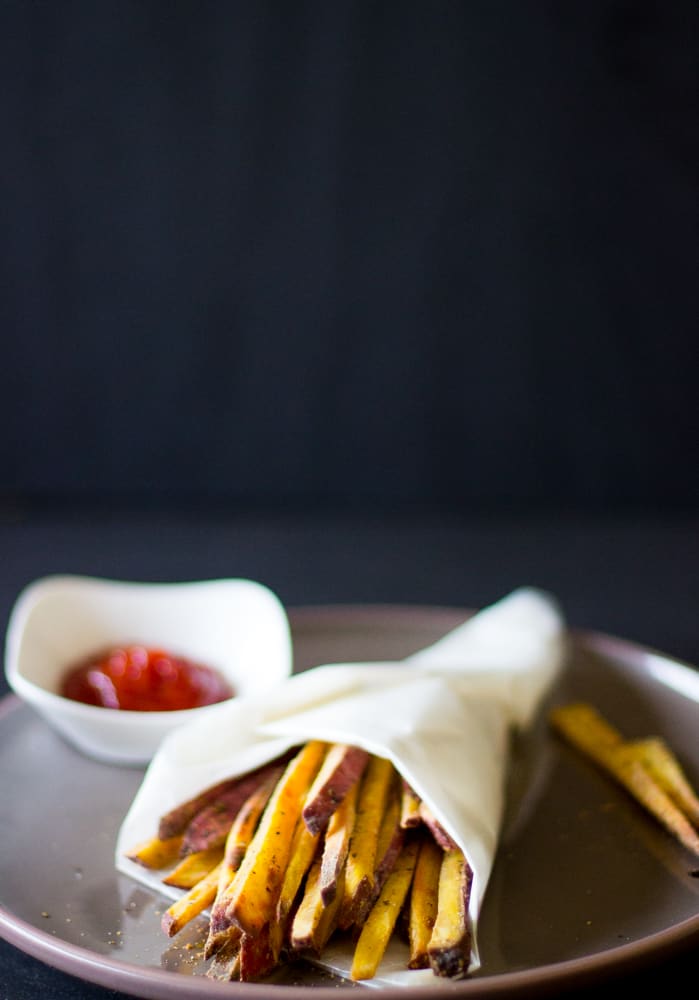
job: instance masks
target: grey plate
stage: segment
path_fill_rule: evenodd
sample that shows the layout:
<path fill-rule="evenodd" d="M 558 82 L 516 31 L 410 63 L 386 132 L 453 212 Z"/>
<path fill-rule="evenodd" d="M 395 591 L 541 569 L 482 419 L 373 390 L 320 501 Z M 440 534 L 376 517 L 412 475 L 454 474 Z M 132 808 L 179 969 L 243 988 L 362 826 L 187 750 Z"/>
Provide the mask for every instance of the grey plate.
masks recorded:
<path fill-rule="evenodd" d="M 543 715 L 533 732 L 513 746 L 508 805 L 502 840 L 484 905 L 479 935 L 483 967 L 471 980 L 418 990 L 385 990 L 385 995 L 508 997 L 537 989 L 549 991 L 600 979 L 699 942 L 699 861 L 680 848 L 620 790 L 547 731 Z M 0 702 L 0 935 L 44 962 L 83 979 L 142 998 L 260 997 L 269 993 L 269 984 L 220 984 L 204 978 L 196 942 L 202 940 L 203 919 L 169 943 L 158 927 L 165 900 L 115 872 L 112 861 L 116 833 L 140 782 L 143 771 L 98 764 L 70 748 L 29 709 L 10 696 Z M 692 668 L 628 642 L 589 632 L 574 634 L 572 658 L 552 699 L 558 702 L 575 698 L 590 700 L 628 736 L 666 734 L 695 785 L 699 784 L 699 673 Z M 325 661 L 400 658 L 431 642 L 467 617 L 461 610 L 404 607 L 346 607 L 291 610 L 297 670 Z M 298 965 L 274 980 L 281 995 L 300 1000 L 312 985 L 319 1000 L 337 996 L 337 990 L 365 988 L 333 980 L 311 968 Z"/>

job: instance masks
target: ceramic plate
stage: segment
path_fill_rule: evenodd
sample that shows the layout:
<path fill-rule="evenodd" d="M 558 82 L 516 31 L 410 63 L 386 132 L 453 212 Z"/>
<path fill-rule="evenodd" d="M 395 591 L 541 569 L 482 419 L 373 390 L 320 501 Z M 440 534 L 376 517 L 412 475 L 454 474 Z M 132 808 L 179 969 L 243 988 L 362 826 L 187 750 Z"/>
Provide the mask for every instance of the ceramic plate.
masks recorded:
<path fill-rule="evenodd" d="M 531 733 L 513 746 L 507 809 L 501 843 L 482 912 L 479 939 L 483 968 L 470 980 L 414 990 L 384 990 L 389 997 L 462 995 L 473 998 L 523 995 L 545 985 L 548 990 L 604 978 L 699 942 L 699 862 L 676 844 L 621 791 L 550 733 L 542 717 Z M 0 832 L 0 935 L 46 963 L 86 980 L 142 998 L 261 997 L 259 984 L 219 984 L 204 978 L 198 947 L 206 921 L 196 922 L 174 941 L 164 939 L 159 924 L 166 900 L 115 872 L 112 862 L 116 833 L 143 776 L 141 769 L 115 767 L 86 758 L 62 740 L 34 711 L 10 695 L 0 702 Z M 592 702 L 627 736 L 666 734 L 695 785 L 699 784 L 699 671 L 627 641 L 588 632 L 574 633 L 572 657 L 552 697 L 557 701 L 582 698 Z M 467 617 L 462 610 L 405 607 L 341 607 L 290 611 L 297 671 L 321 662 L 401 658 L 432 642 Z M 284 997 L 301 1000 L 312 985 L 317 998 L 337 996 L 337 990 L 365 988 L 334 980 L 311 967 L 294 966 L 274 980 Z"/>

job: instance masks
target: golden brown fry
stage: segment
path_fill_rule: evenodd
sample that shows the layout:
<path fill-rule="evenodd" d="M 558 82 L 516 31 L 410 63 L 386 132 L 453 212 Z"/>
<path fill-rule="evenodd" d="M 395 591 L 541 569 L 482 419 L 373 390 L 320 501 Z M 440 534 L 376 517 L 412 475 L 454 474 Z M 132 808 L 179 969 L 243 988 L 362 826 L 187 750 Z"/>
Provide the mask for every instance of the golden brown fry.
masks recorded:
<path fill-rule="evenodd" d="M 181 834 L 165 839 L 154 837 L 138 845 L 126 854 L 129 859 L 147 868 L 156 870 L 164 868 L 176 862 L 179 857 L 183 838 Z"/>
<path fill-rule="evenodd" d="M 240 865 L 253 836 L 260 817 L 268 801 L 275 783 L 275 774 L 271 774 L 252 793 L 244 803 L 235 819 L 227 836 L 222 863 L 220 867 L 216 896 L 212 906 L 205 952 L 207 957 L 216 952 L 232 930 L 225 914 L 225 893 Z M 238 941 L 239 933 L 233 937 Z"/>
<path fill-rule="evenodd" d="M 288 765 L 273 791 L 250 845 L 236 874 L 221 898 L 227 920 L 238 925 L 244 933 L 254 937 L 259 935 L 274 915 L 285 870 L 290 855 L 293 832 L 300 815 L 305 797 L 326 752 L 327 744 L 320 741 L 309 741 L 298 752 Z"/>
<path fill-rule="evenodd" d="M 324 906 L 320 890 L 320 880 L 321 858 L 316 858 L 308 874 L 303 895 L 293 919 L 290 934 L 290 942 L 292 950 L 297 951 L 310 950 L 318 953 L 318 934 L 324 911 Z"/>
<path fill-rule="evenodd" d="M 353 980 L 369 979 L 374 976 L 384 954 L 402 907 L 410 888 L 416 861 L 418 846 L 417 839 L 412 839 L 405 844 L 392 871 L 389 876 L 378 899 L 372 908 L 363 926 L 355 948 L 350 974 Z"/>
<path fill-rule="evenodd" d="M 468 909 L 472 877 L 472 871 L 459 847 L 443 853 L 439 879 L 437 915 L 428 947 L 428 955 L 431 968 L 436 975 L 452 978 L 461 978 L 465 976 L 470 962 L 471 936 Z"/>
<path fill-rule="evenodd" d="M 678 760 L 665 741 L 657 737 L 628 742 L 627 747 L 639 755 L 639 759 L 651 776 L 663 789 L 694 826 L 699 828 L 699 799 L 690 784 Z"/>
<path fill-rule="evenodd" d="M 430 835 L 421 840 L 410 896 L 408 935 L 410 951 L 409 968 L 418 969 L 429 967 L 428 948 L 437 914 L 439 882 L 443 852 Z"/>
<path fill-rule="evenodd" d="M 359 783 L 356 783 L 348 792 L 340 805 L 330 818 L 324 837 L 320 878 L 320 890 L 323 901 L 326 905 L 330 904 L 336 896 L 339 876 L 343 871 L 348 852 L 350 839 L 355 820 Z"/>
<path fill-rule="evenodd" d="M 405 779 L 401 779 L 402 798 L 401 801 L 401 825 L 404 829 L 416 827 L 420 825 L 422 821 L 420 814 L 420 798 Z"/>
<path fill-rule="evenodd" d="M 189 889 L 193 887 L 215 867 L 219 864 L 223 856 L 223 848 L 218 847 L 192 854 L 182 859 L 175 869 L 162 879 L 165 884 L 184 889 Z"/>
<path fill-rule="evenodd" d="M 372 905 L 378 896 L 403 847 L 406 831 L 400 826 L 401 808 L 401 801 L 395 786 L 387 802 L 378 835 L 374 876 L 374 887 L 372 897 Z"/>
<path fill-rule="evenodd" d="M 375 879 L 376 851 L 380 825 L 395 774 L 393 766 L 389 760 L 373 755 L 364 773 L 359 792 L 355 823 L 351 836 L 345 871 L 345 893 L 338 922 L 341 929 L 346 929 L 361 920 L 371 902 Z"/>
<path fill-rule="evenodd" d="M 642 762 L 643 756 L 633 742 L 626 744 L 620 734 L 604 720 L 594 708 L 583 702 L 555 708 L 550 715 L 551 724 L 561 736 L 591 759 L 618 782 L 643 806 L 689 851 L 699 856 L 699 836 L 688 819 Z"/>
<path fill-rule="evenodd" d="M 185 925 L 211 905 L 216 895 L 218 884 L 220 864 L 214 868 L 198 883 L 170 906 L 163 915 L 161 925 L 164 932 L 170 937 L 176 935 Z"/>
<path fill-rule="evenodd" d="M 345 875 L 344 868 L 341 868 L 337 876 L 336 885 L 336 891 L 332 899 L 324 905 L 320 920 L 316 929 L 312 944 L 316 952 L 320 954 L 337 926 L 337 920 L 344 893 Z M 322 884 L 321 886 L 321 897 L 322 895 Z"/>
<path fill-rule="evenodd" d="M 271 949 L 277 960 L 280 954 L 290 914 L 302 882 L 312 863 L 317 851 L 320 835 L 310 832 L 301 818 L 296 825 L 289 861 L 285 870 L 276 910 L 276 916 L 271 928 L 270 939 Z"/>
<path fill-rule="evenodd" d="M 341 744 L 333 744 L 330 748 L 319 772 L 310 790 L 303 809 L 303 819 L 310 832 L 314 834 L 318 833 L 327 826 L 328 821 L 348 792 L 361 778 L 369 759 L 368 752 L 358 747 Z"/>
<path fill-rule="evenodd" d="M 689 821 L 663 789 L 653 779 L 641 762 L 635 757 L 632 749 L 622 746 L 615 753 L 610 770 L 613 775 L 632 795 L 644 807 L 689 851 L 699 856 L 699 836 Z"/>

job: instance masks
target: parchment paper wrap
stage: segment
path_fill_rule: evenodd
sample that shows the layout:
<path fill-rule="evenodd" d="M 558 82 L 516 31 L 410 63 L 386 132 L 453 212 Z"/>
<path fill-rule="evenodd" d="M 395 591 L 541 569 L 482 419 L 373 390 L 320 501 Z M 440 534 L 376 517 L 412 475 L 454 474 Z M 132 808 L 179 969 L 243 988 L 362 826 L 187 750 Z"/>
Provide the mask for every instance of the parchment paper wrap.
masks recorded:
<path fill-rule="evenodd" d="M 553 597 L 531 588 L 520 588 L 466 621 L 430 647 L 402 661 L 323 665 L 291 677 L 266 696 L 235 700 L 168 736 L 153 759 L 121 828 L 116 847 L 116 869 L 174 899 L 181 893 L 162 884 L 158 876 L 126 859 L 123 852 L 155 834 L 160 816 L 176 805 L 226 777 L 245 772 L 311 738 L 355 744 L 391 760 L 463 850 L 474 872 L 470 910 L 474 945 L 470 971 L 478 967 L 477 929 L 478 917 L 494 859 L 503 813 L 510 729 L 527 727 L 562 666 L 566 648 L 564 620 Z M 366 985 L 437 983 L 430 970 L 407 971 L 407 949 L 397 941 L 390 948 L 375 978 Z M 352 958 L 340 948 L 327 947 L 322 964 L 345 975 Z"/>

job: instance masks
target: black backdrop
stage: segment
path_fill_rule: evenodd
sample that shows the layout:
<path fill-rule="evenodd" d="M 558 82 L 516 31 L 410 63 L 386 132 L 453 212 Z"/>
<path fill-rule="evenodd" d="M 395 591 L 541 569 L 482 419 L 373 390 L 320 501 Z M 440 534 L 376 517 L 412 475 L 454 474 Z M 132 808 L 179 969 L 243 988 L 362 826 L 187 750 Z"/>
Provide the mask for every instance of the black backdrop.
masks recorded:
<path fill-rule="evenodd" d="M 98 2 L 3 2 L 0 7 L 3 221 L 0 231 L 0 496 L 5 504 L 109 502 L 344 505 L 448 505 L 454 508 L 696 508 L 698 432 L 694 354 L 697 272 L 697 4 L 693 2 Z"/>

